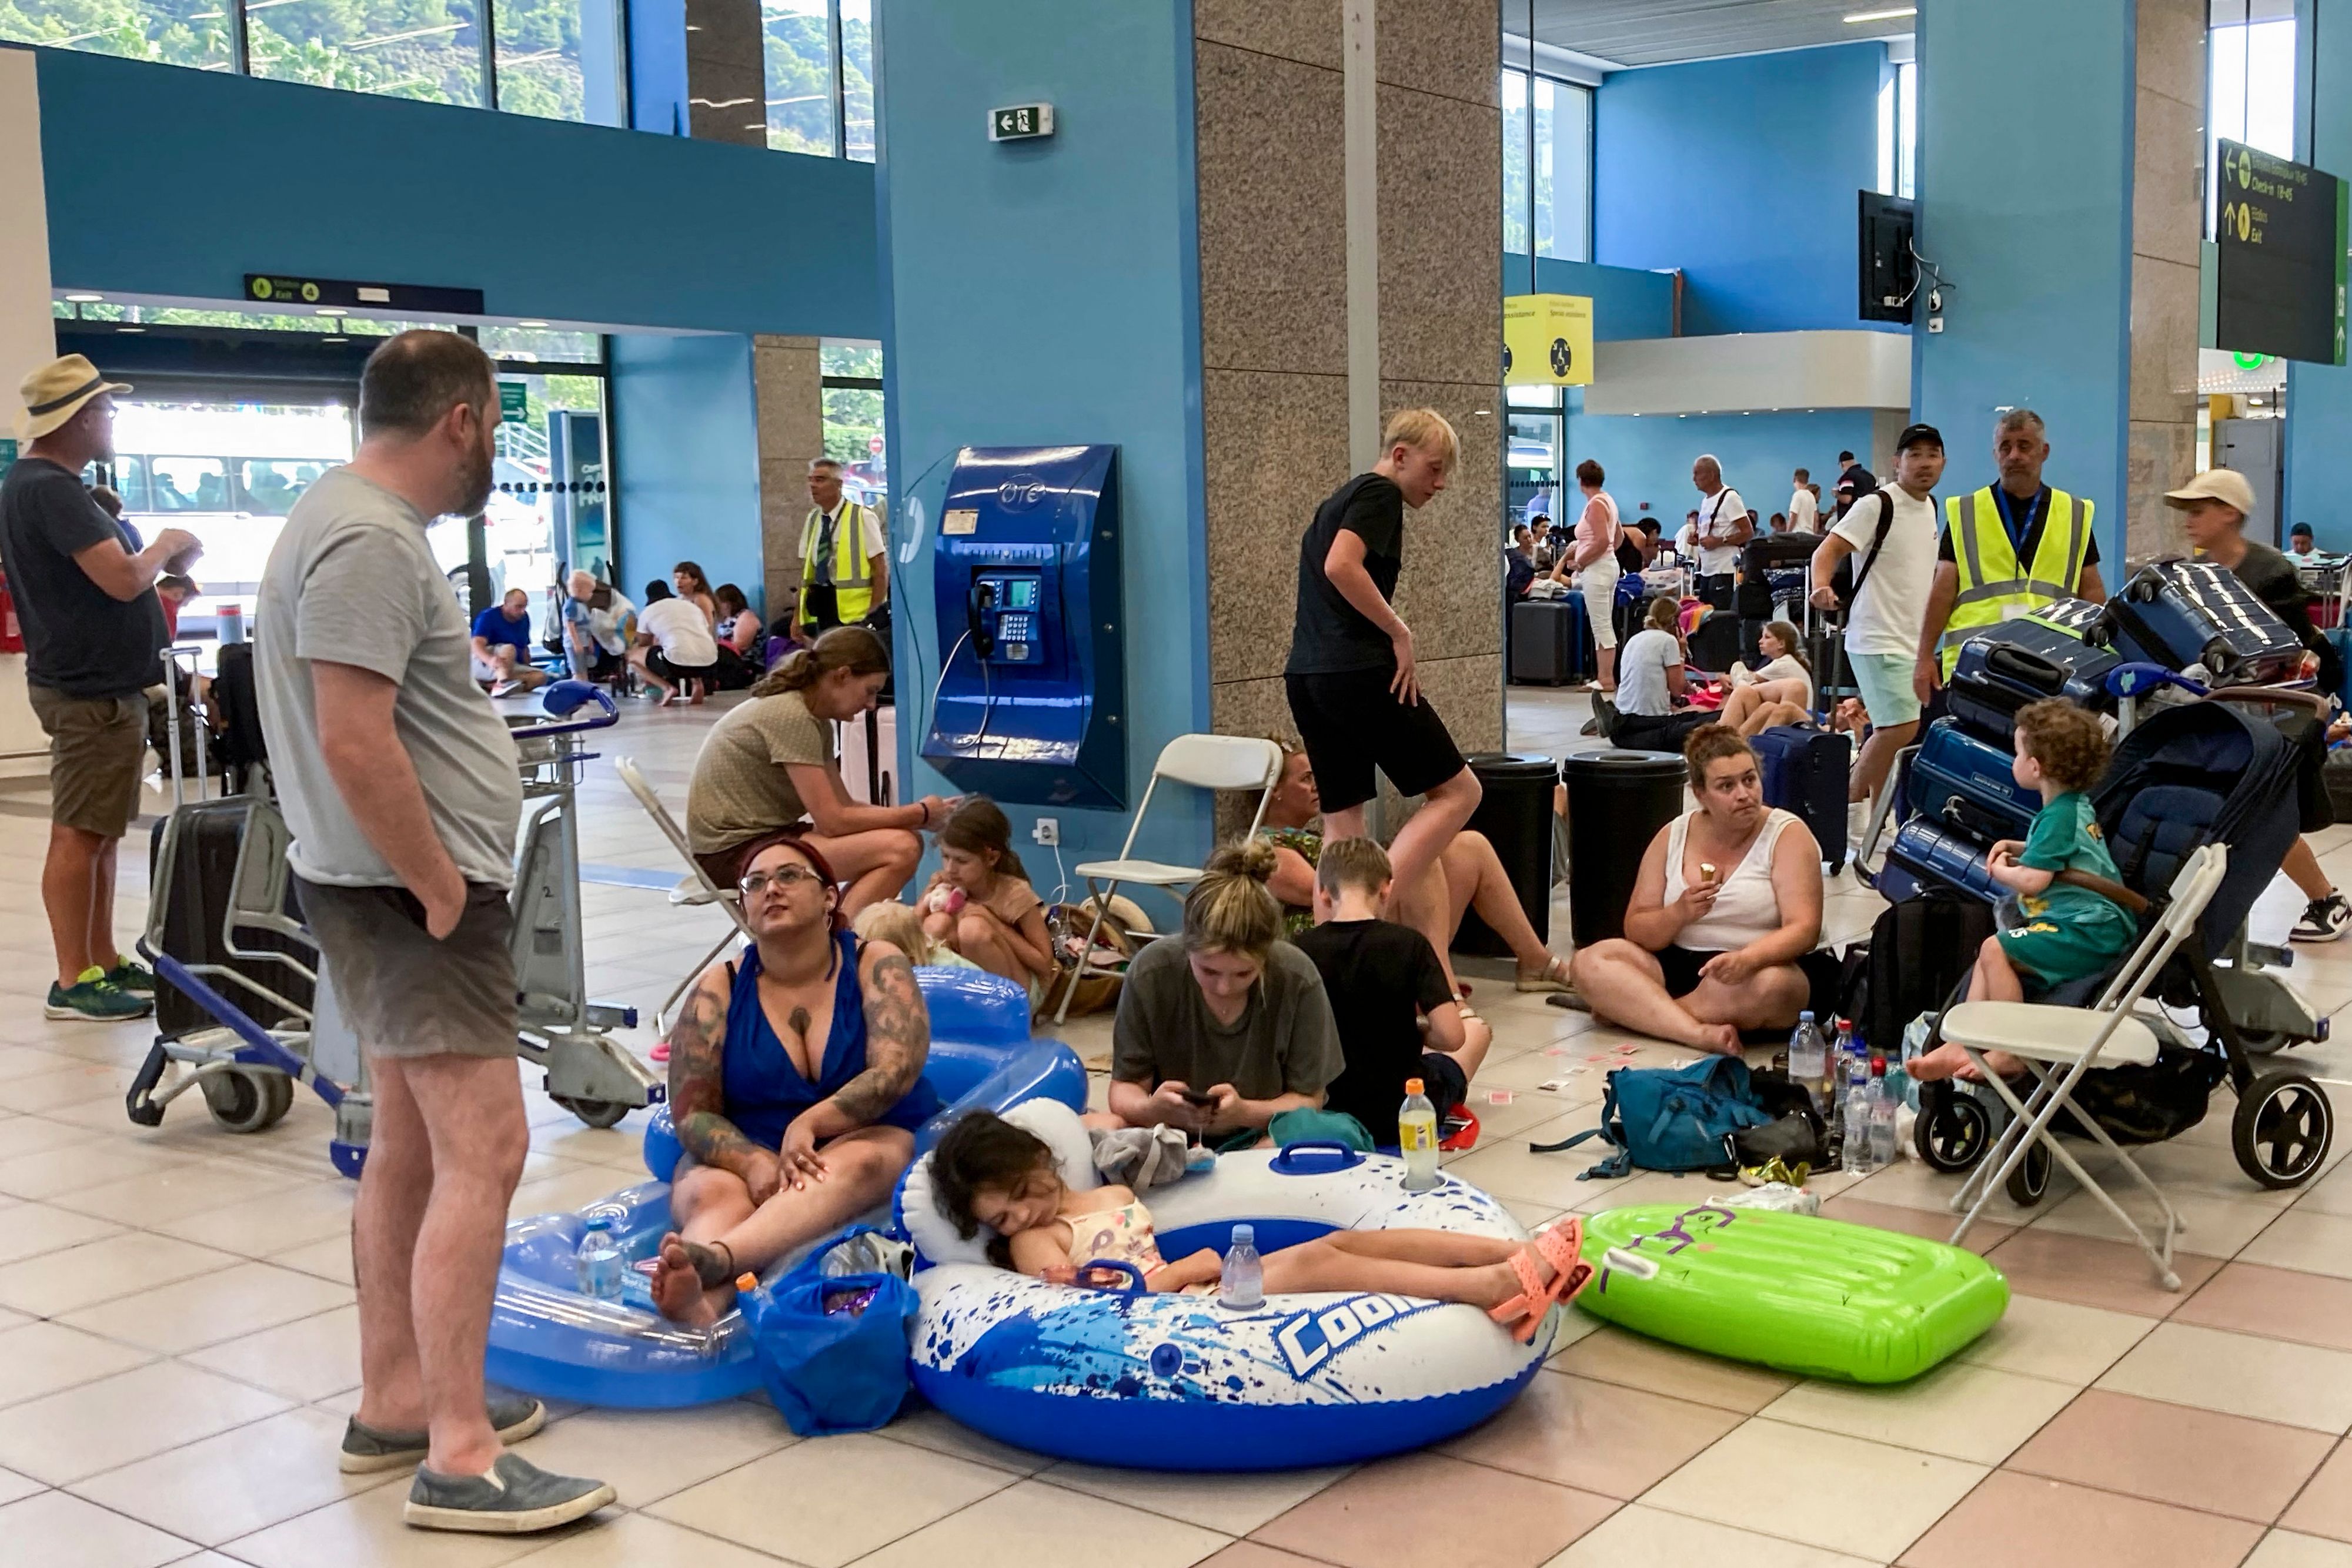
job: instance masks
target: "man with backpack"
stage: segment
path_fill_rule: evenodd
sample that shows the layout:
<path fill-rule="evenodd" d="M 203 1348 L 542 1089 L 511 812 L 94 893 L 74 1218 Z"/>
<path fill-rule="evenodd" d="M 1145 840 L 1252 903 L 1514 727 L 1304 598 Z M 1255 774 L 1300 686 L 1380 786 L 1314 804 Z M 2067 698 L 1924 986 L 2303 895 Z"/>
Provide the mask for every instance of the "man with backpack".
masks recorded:
<path fill-rule="evenodd" d="M 1910 743 L 1917 729 L 1923 702 L 1913 683 L 1936 566 L 1937 527 L 1931 492 L 1945 469 L 1946 453 L 1937 429 L 1916 423 L 1904 430 L 1896 443 L 1895 481 L 1858 498 L 1832 528 L 1811 558 L 1811 601 L 1822 611 L 1846 610 L 1843 646 L 1873 730 L 1852 772 L 1848 798 L 1861 802 L 1876 795 L 1900 749 Z M 1852 587 L 1840 591 L 1840 567 L 1851 558 Z"/>

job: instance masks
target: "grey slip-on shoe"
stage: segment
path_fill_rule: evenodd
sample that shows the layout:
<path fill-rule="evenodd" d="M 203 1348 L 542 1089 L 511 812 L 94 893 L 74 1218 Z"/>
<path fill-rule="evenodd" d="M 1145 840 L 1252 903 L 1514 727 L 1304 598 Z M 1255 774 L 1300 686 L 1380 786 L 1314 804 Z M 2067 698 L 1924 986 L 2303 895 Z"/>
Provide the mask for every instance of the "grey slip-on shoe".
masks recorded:
<path fill-rule="evenodd" d="M 445 1476 L 420 1466 L 404 1509 L 404 1521 L 415 1528 L 499 1534 L 522 1534 L 549 1530 L 576 1521 L 615 1500 L 614 1489 L 603 1481 L 549 1474 L 511 1451 L 502 1454 L 488 1473 L 480 1476 Z"/>
<path fill-rule="evenodd" d="M 370 1427 L 352 1417 L 347 1423 L 338 1463 L 343 1473 L 365 1473 L 421 1464 L 428 1453 L 428 1434 L 422 1429 L 401 1431 Z M 488 1419 L 501 1443 L 516 1443 L 538 1432 L 545 1422 L 545 1407 L 540 1400 L 530 1396 L 511 1395 L 489 1398 L 486 1407 Z"/>

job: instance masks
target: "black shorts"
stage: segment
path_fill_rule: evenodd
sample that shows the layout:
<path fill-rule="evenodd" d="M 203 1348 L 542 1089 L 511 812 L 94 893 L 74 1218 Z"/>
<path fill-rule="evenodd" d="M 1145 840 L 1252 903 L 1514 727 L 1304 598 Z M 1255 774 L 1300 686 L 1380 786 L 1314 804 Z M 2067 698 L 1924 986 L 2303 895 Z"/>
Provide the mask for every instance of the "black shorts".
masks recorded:
<path fill-rule="evenodd" d="M 694 666 L 678 665 L 670 661 L 657 646 L 648 652 L 646 663 L 646 668 L 655 677 L 667 683 L 675 684 L 690 679 L 715 680 L 719 670 L 717 663 Z"/>
<path fill-rule="evenodd" d="M 1695 991 L 1701 979 L 1700 970 L 1705 964 L 1720 954 L 1714 951 L 1694 950 L 1671 945 L 1653 954 L 1663 972 L 1664 987 L 1670 997 L 1678 999 Z"/>
<path fill-rule="evenodd" d="M 1463 771 L 1465 759 L 1425 694 L 1416 705 L 1402 704 L 1389 689 L 1392 670 L 1362 670 L 1285 676 L 1290 710 L 1310 763 L 1323 810 L 1328 812 L 1359 807 L 1374 798 L 1376 768 L 1404 796 L 1421 796 Z"/>
<path fill-rule="evenodd" d="M 1421 1074 L 1426 1096 L 1441 1116 L 1467 1101 L 1468 1081 L 1459 1061 L 1451 1055 L 1437 1051 L 1423 1051 L 1421 1061 Z"/>
<path fill-rule="evenodd" d="M 2300 832 L 2308 834 L 2334 825 L 2336 820 L 2326 785 L 2327 748 L 2326 723 L 2295 713 L 2281 726 L 2296 752 L 2297 768 L 2296 792 Z"/>

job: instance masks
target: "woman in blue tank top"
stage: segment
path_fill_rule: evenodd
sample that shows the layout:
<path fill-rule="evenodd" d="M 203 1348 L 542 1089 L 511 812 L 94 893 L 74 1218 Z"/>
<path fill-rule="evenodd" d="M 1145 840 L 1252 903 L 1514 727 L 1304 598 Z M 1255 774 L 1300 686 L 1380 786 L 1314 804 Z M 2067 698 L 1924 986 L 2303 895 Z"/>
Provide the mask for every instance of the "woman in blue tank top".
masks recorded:
<path fill-rule="evenodd" d="M 701 976 L 670 1030 L 669 1105 L 685 1154 L 673 1178 L 672 1212 L 679 1228 L 665 1239 L 652 1288 L 664 1313 L 691 1326 L 710 1323 L 731 1304 L 736 1277 L 765 1268 L 883 1202 L 912 1159 L 915 1132 L 940 1105 L 921 1077 L 929 1044 L 928 1018 L 908 958 L 888 943 L 863 943 L 839 925 L 837 883 L 821 855 L 800 838 L 780 835 L 747 857 L 740 892 L 757 945 L 739 961 L 715 964 Z"/>

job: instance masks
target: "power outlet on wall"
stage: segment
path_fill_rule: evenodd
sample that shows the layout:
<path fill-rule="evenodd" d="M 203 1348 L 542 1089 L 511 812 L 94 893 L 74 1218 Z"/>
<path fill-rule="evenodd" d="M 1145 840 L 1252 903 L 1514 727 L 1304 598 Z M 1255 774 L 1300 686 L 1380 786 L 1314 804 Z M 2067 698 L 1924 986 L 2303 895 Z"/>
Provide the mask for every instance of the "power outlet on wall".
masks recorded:
<path fill-rule="evenodd" d="M 1051 817 L 1039 817 L 1035 821 L 1032 833 L 1033 841 L 1040 846 L 1048 847 L 1057 847 L 1060 841 L 1058 819 Z"/>

